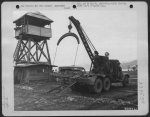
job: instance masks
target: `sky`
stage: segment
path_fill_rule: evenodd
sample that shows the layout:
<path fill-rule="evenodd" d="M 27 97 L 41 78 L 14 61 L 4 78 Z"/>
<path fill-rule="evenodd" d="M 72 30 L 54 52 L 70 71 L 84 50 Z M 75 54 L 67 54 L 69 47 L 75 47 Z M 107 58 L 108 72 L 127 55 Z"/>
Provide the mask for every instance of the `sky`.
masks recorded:
<path fill-rule="evenodd" d="M 77 10 L 71 10 L 66 12 L 65 10 L 57 10 L 53 11 L 39 10 L 39 12 L 46 16 L 54 21 L 51 25 L 52 29 L 52 37 L 48 42 L 49 49 L 50 53 L 51 62 L 58 66 L 73 65 L 74 63 L 75 55 L 78 43 L 74 37 L 67 37 L 63 40 L 62 40 L 57 49 L 56 57 L 54 62 L 54 57 L 57 45 L 57 42 L 62 35 L 68 32 L 69 19 L 68 18 L 69 16 L 73 16 L 80 21 L 81 25 L 90 39 L 93 44 L 98 51 L 100 55 L 104 55 L 106 51 L 110 53 L 110 59 L 117 59 L 121 61 L 119 62 L 124 62 L 131 61 L 137 59 L 137 18 L 136 13 L 135 11 L 127 10 L 119 10 L 121 11 L 113 10 Z M 3 26 L 4 33 L 2 41 L 2 48 L 3 46 L 2 52 L 2 56 L 6 58 L 2 60 L 5 62 L 10 61 L 8 62 L 13 63 L 13 55 L 15 48 L 17 44 L 17 40 L 14 38 L 15 32 L 13 28 L 15 28 L 13 21 L 20 17 L 26 13 L 28 13 L 25 11 L 14 11 L 12 15 L 12 22 Z M 88 70 L 91 63 L 90 59 L 80 39 L 80 43 L 79 46 L 75 65 L 80 66 L 86 67 L 87 71 Z M 6 33 L 10 33 L 14 36 L 13 37 L 7 38 L 5 38 Z M 79 36 L 74 25 L 71 31 Z M 10 28 L 10 24 L 12 28 Z"/>

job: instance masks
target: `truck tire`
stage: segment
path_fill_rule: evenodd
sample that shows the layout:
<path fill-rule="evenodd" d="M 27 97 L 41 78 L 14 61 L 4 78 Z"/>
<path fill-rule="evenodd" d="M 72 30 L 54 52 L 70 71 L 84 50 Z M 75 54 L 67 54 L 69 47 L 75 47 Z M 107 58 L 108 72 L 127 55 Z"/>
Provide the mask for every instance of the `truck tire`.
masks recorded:
<path fill-rule="evenodd" d="M 128 78 L 130 77 L 126 76 L 125 76 L 124 80 L 122 82 L 123 87 L 126 87 L 129 83 L 129 79 Z"/>
<path fill-rule="evenodd" d="M 92 88 L 94 93 L 101 93 L 101 92 L 103 88 L 103 83 L 101 79 L 99 78 L 97 79 L 96 80 L 94 84 L 93 88 Z"/>
<path fill-rule="evenodd" d="M 109 78 L 104 78 L 103 83 L 103 87 L 104 91 L 109 91 L 111 86 L 111 82 Z"/>

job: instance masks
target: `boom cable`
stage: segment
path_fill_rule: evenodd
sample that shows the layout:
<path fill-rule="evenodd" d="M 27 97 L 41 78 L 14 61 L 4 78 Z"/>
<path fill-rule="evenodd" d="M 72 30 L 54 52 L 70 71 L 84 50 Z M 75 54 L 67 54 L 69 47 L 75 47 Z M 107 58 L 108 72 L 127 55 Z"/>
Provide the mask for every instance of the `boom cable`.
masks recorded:
<path fill-rule="evenodd" d="M 79 43 L 77 46 L 75 57 L 74 62 L 74 67 L 75 65 L 76 59 L 78 51 Z"/>

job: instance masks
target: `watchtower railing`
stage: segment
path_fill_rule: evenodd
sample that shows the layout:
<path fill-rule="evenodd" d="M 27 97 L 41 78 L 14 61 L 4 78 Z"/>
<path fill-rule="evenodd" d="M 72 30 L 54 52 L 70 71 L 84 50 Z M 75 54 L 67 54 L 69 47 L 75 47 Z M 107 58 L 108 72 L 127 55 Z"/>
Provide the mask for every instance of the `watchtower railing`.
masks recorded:
<path fill-rule="evenodd" d="M 21 35 L 24 34 L 29 35 L 42 36 L 40 37 L 51 38 L 52 37 L 51 28 L 40 27 L 32 25 L 27 24 L 29 25 L 24 25 L 21 27 L 16 27 L 15 30 L 15 37 L 18 38 L 20 34 Z"/>

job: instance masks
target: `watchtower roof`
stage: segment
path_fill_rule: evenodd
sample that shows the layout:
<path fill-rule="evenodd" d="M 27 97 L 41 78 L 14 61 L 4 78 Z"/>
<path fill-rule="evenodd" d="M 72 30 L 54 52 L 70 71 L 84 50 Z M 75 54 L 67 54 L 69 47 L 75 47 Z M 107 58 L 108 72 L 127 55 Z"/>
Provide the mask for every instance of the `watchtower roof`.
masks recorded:
<path fill-rule="evenodd" d="M 38 20 L 42 20 L 45 24 L 49 24 L 53 22 L 54 21 L 50 19 L 41 13 L 39 12 L 29 12 L 25 14 L 13 22 L 14 23 L 18 24 L 19 26 L 20 24 L 22 19 L 26 16 L 28 16 L 32 18 L 36 18 Z"/>

